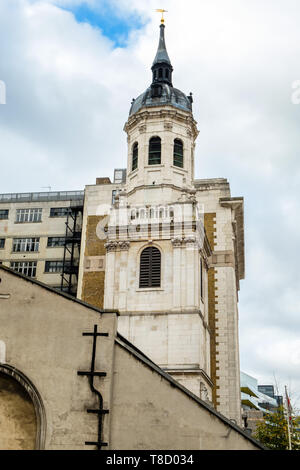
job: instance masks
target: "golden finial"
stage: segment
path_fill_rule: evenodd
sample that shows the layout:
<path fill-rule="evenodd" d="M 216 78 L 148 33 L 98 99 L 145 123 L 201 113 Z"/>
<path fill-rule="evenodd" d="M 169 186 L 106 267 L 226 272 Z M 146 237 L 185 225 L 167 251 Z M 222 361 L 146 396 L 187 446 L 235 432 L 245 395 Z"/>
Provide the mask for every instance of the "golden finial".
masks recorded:
<path fill-rule="evenodd" d="M 167 13 L 167 10 L 161 9 L 157 9 L 154 11 L 159 12 L 162 14 L 161 23 L 162 24 L 164 24 L 164 19 L 163 15 L 166 11 Z"/>

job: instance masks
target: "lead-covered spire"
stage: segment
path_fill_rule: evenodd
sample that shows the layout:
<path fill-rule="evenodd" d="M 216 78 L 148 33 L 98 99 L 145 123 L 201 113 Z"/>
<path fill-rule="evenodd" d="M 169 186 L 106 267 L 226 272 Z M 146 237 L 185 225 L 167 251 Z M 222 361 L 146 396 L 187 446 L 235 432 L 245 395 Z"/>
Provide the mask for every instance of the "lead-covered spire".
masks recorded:
<path fill-rule="evenodd" d="M 172 87 L 172 76 L 173 68 L 169 57 L 166 48 L 164 32 L 165 28 L 163 22 L 160 26 L 160 33 L 158 49 L 154 60 L 151 69 L 153 73 L 153 77 L 152 84 L 161 83 L 166 83 Z"/>

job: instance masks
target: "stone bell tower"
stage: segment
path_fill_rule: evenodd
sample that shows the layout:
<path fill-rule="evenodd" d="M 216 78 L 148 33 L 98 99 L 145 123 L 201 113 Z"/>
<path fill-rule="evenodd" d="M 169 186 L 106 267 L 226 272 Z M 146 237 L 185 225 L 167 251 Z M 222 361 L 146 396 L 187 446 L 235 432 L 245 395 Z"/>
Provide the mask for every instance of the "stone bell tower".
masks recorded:
<path fill-rule="evenodd" d="M 173 69 L 166 49 L 164 33 L 166 27 L 161 23 L 158 49 L 152 67 L 152 83 L 139 97 L 133 100 L 125 127 L 128 139 L 127 181 L 116 200 L 110 219 L 108 230 L 104 308 L 118 308 L 120 314 L 118 325 L 119 331 L 158 364 L 197 395 L 210 402 L 212 398 L 212 383 L 210 377 L 210 333 L 208 325 L 208 283 L 207 278 L 208 258 L 211 254 L 210 246 L 203 227 L 203 212 L 197 200 L 194 185 L 194 149 L 198 131 L 192 112 L 192 97 L 173 87 L 172 77 Z"/>
<path fill-rule="evenodd" d="M 82 244 L 77 295 L 87 302 L 106 309 L 119 309 L 118 331 L 162 368 L 198 396 L 207 401 L 228 418 L 240 424 L 241 420 L 238 321 L 238 294 L 240 280 L 244 278 L 244 248 L 243 197 L 231 197 L 229 182 L 224 178 L 194 179 L 194 157 L 195 143 L 198 133 L 192 110 L 192 95 L 187 95 L 173 86 L 173 69 L 165 44 L 165 26 L 161 23 L 158 48 L 151 68 L 152 79 L 149 87 L 132 102 L 128 118 L 124 128 L 128 138 L 127 180 L 111 183 L 109 178 L 98 178 L 96 185 L 86 186 L 83 221 Z M 98 227 L 106 229 L 99 238 Z"/>
<path fill-rule="evenodd" d="M 194 176 L 194 149 L 198 131 L 192 113 L 192 95 L 187 96 L 181 91 L 173 87 L 172 80 L 173 68 L 166 49 L 164 33 L 165 26 L 161 23 L 158 49 L 152 67 L 152 84 L 145 92 L 132 102 L 128 120 L 124 129 L 128 135 L 127 190 L 129 191 L 142 185 L 151 185 L 170 184 L 179 188 L 192 188 Z"/>

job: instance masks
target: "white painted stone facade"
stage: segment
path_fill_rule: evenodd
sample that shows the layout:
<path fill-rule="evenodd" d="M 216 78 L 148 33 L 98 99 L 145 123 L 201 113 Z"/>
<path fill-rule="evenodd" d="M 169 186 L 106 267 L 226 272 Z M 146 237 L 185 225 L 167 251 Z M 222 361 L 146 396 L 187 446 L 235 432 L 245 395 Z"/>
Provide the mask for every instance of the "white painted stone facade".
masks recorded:
<path fill-rule="evenodd" d="M 225 179 L 194 180 L 194 145 L 198 133 L 195 122 L 186 112 L 164 108 L 153 111 L 143 110 L 128 121 L 125 126 L 128 136 L 128 169 L 127 183 L 120 185 L 96 185 L 86 187 L 84 221 L 85 225 L 88 215 L 101 215 L 101 210 L 110 204 L 112 190 L 121 189 L 114 208 L 114 217 L 110 217 L 105 266 L 105 291 L 104 308 L 119 310 L 118 330 L 149 357 L 197 395 L 208 401 L 212 401 L 212 393 L 210 345 L 212 339 L 209 325 L 207 268 L 212 265 L 212 254 L 205 250 L 199 229 L 189 224 L 184 228 L 170 228 L 178 215 L 186 222 L 195 221 L 195 208 L 197 203 L 200 211 L 216 214 L 215 251 L 230 257 L 231 262 L 216 268 L 218 306 L 216 316 L 218 331 L 216 360 L 219 368 L 215 385 L 218 389 L 218 410 L 240 425 L 239 368 L 237 290 L 238 285 L 233 225 L 236 216 L 231 204 L 229 185 Z M 139 288 L 139 267 L 141 251 L 148 246 L 156 246 L 161 252 L 161 286 L 157 288 Z M 160 165 L 147 165 L 149 139 L 158 134 L 162 141 L 162 159 Z M 174 168 L 172 143 L 178 135 L 184 142 L 184 169 Z M 139 141 L 138 168 L 131 173 L 132 146 L 135 141 Z M 119 210 L 123 229 L 118 233 L 114 231 L 115 217 Z M 200 296 L 200 258 L 203 262 L 203 292 Z M 219 202 L 223 197 L 228 199 L 227 205 Z M 166 209 L 160 217 L 159 209 Z M 156 224 L 164 223 L 160 230 Z M 150 219 L 151 208 L 155 211 Z M 81 268 L 85 261 L 82 255 Z"/>

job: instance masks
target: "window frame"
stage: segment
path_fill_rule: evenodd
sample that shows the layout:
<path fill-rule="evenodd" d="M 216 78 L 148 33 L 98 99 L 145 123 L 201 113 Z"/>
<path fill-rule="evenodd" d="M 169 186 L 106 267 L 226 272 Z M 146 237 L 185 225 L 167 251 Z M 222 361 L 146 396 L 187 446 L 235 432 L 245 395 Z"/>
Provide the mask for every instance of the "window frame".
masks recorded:
<path fill-rule="evenodd" d="M 41 208 L 27 208 L 23 209 L 19 208 L 20 209 L 16 209 L 16 218 L 15 223 L 38 223 L 42 222 L 42 215 L 43 209 Z"/>
<path fill-rule="evenodd" d="M 184 168 L 184 145 L 182 140 L 178 138 L 175 138 L 173 144 L 173 166 L 175 166 L 178 168 Z M 180 143 L 180 148 L 181 146 L 182 153 L 179 153 L 178 150 L 179 145 L 176 142 Z M 176 145 L 177 147 L 177 152 L 176 149 Z"/>
<path fill-rule="evenodd" d="M 49 217 L 54 218 L 61 218 L 66 217 L 70 214 L 71 210 L 70 206 L 65 206 L 63 207 L 54 207 L 50 208 L 50 212 Z M 62 211 L 64 208 L 65 212 L 65 213 Z M 59 209 L 62 212 L 60 213 L 59 213 Z M 56 210 L 58 213 L 55 213 Z"/>
<path fill-rule="evenodd" d="M 47 240 L 47 248 L 60 248 L 65 246 L 66 241 L 66 237 L 64 236 L 58 236 L 56 237 L 48 237 Z M 49 244 L 49 240 L 58 240 L 63 243 L 59 244 L 61 243 L 53 244 Z"/>
<path fill-rule="evenodd" d="M 149 139 L 148 156 L 148 165 L 161 165 L 161 163 L 162 157 L 161 159 L 162 151 L 162 139 L 158 136 L 153 136 Z M 156 149 L 153 150 L 151 146 L 158 144 L 159 143 L 159 149 L 160 150 Z M 155 139 L 157 139 L 157 142 L 154 142 Z M 160 156 L 158 158 L 157 154 L 158 155 Z"/>
<path fill-rule="evenodd" d="M 155 289 L 162 290 L 162 253 L 160 249 L 156 246 L 145 246 L 139 254 L 139 258 L 138 281 L 138 289 L 141 290 Z M 153 279 L 153 273 L 152 269 L 153 265 L 153 253 L 154 249 L 157 255 L 159 255 L 159 284 L 157 279 Z M 142 256 L 148 251 L 150 252 L 149 261 L 149 270 L 147 282 L 143 281 L 142 276 L 145 276 L 142 271 L 143 268 L 144 273 L 146 268 L 147 270 L 147 265 L 143 267 L 142 262 Z M 154 277 L 157 277 L 157 273 L 154 272 Z M 155 268 L 157 271 L 157 264 Z"/>
<path fill-rule="evenodd" d="M 63 260 L 46 260 L 45 263 L 45 267 L 44 272 L 48 274 L 61 274 L 63 271 L 63 264 L 64 264 Z M 61 266 L 61 269 L 57 269 L 58 264 L 62 265 Z M 54 266 L 50 269 L 49 270 L 51 262 Z M 67 265 L 66 261 L 65 264 L 66 265 Z M 55 262 L 55 266 L 54 264 Z"/>
<path fill-rule="evenodd" d="M 9 209 L 0 209 L 0 220 L 8 220 L 9 218 Z"/>
<path fill-rule="evenodd" d="M 132 162 L 131 170 L 134 171 L 137 169 L 138 169 L 138 143 L 137 141 L 133 143 L 132 150 L 132 159 L 131 164 Z"/>
<path fill-rule="evenodd" d="M 12 269 L 17 272 L 28 277 L 35 278 L 36 276 L 37 265 L 37 261 L 29 261 L 25 260 L 27 261 L 11 261 L 10 264 L 11 269 Z M 20 265 L 20 269 L 16 269 L 16 266 L 13 265 Z"/>
<path fill-rule="evenodd" d="M 13 238 L 12 251 L 13 253 L 26 252 L 37 252 L 39 251 L 40 241 L 40 237 L 19 237 L 17 238 Z M 16 247 L 20 247 L 17 250 Z"/>

